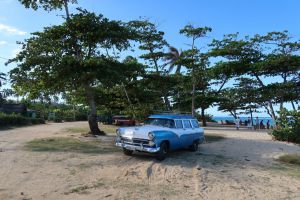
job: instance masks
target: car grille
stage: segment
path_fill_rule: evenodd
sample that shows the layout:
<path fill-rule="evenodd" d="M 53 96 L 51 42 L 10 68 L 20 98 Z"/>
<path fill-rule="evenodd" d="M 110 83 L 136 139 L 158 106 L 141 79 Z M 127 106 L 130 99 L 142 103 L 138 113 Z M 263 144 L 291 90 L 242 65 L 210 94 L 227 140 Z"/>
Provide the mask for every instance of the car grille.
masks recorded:
<path fill-rule="evenodd" d="M 147 145 L 149 144 L 149 140 L 147 139 L 133 138 L 131 139 L 123 137 L 120 139 L 126 143 L 135 145 L 140 146 L 141 144 L 143 145 Z"/>

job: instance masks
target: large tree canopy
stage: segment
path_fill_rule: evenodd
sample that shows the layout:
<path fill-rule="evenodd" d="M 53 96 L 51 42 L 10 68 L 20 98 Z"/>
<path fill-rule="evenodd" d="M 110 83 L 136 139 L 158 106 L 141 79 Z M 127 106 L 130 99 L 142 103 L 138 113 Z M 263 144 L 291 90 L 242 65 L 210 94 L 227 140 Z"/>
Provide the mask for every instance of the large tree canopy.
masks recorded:
<path fill-rule="evenodd" d="M 46 27 L 43 32 L 36 32 L 32 34 L 32 37 L 21 43 L 23 47 L 22 51 L 13 59 L 8 62 L 17 62 L 17 67 L 13 69 L 10 73 L 14 88 L 21 88 L 22 91 L 32 95 L 37 95 L 41 92 L 46 92 L 50 94 L 76 90 L 82 88 L 85 94 L 86 99 L 91 108 L 91 113 L 89 121 L 91 131 L 96 134 L 100 134 L 96 121 L 96 109 L 94 88 L 103 85 L 112 85 L 120 83 L 124 80 L 128 70 L 131 71 L 130 66 L 125 63 L 120 62 L 115 58 L 109 55 L 110 51 L 116 50 L 121 51 L 127 49 L 130 45 L 130 39 L 133 39 L 133 32 L 126 24 L 119 21 L 111 21 L 103 16 L 88 12 L 84 10 L 80 10 L 79 14 L 71 15 L 71 18 L 61 25 L 57 25 L 50 27 Z"/>

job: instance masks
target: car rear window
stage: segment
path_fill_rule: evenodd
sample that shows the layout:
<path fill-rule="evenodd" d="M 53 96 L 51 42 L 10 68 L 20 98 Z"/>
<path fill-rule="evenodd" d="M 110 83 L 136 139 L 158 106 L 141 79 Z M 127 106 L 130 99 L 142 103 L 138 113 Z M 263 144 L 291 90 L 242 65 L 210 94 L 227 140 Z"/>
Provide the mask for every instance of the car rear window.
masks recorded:
<path fill-rule="evenodd" d="M 191 120 L 193 128 L 194 127 L 195 128 L 199 128 L 199 124 L 197 120 Z"/>
<path fill-rule="evenodd" d="M 183 128 L 182 120 L 175 120 L 176 128 Z"/>
<path fill-rule="evenodd" d="M 190 121 L 191 120 L 183 120 L 184 128 L 192 128 Z"/>

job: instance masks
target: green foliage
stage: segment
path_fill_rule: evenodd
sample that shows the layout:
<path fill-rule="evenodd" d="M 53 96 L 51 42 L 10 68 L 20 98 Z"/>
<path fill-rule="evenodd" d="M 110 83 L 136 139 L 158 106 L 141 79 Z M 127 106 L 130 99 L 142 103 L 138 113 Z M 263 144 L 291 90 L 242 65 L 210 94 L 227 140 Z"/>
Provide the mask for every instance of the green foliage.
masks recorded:
<path fill-rule="evenodd" d="M 213 119 L 213 115 L 207 114 L 204 115 L 206 122 L 218 122 L 214 120 Z M 197 121 L 201 121 L 202 120 L 202 116 L 197 113 L 196 113 L 195 117 L 199 120 Z"/>
<path fill-rule="evenodd" d="M 34 119 L 28 118 L 18 114 L 5 114 L 0 112 L 0 127 L 18 126 L 34 124 L 43 124 L 46 122 L 42 119 Z"/>
<path fill-rule="evenodd" d="M 298 111 L 289 111 L 285 109 L 282 109 L 280 113 L 280 116 L 277 121 L 277 129 L 273 130 L 271 134 L 273 135 L 275 139 L 282 141 L 286 141 L 291 142 L 300 143 L 300 112 Z"/>
<path fill-rule="evenodd" d="M 51 11 L 57 9 L 61 9 L 69 3 L 76 4 L 77 2 L 77 0 L 37 0 L 19 0 L 19 2 L 25 6 L 27 8 L 31 8 L 35 10 L 39 9 L 37 8 L 42 8 L 47 11 Z"/>
<path fill-rule="evenodd" d="M 256 35 L 252 37 L 247 36 L 241 39 L 238 34 L 230 34 L 225 36 L 223 40 L 213 40 L 211 47 L 210 56 L 221 58 L 221 61 L 216 64 L 216 70 L 225 72 L 228 77 L 243 78 L 247 77 L 249 80 L 257 82 L 255 93 L 257 94 L 253 99 L 252 89 L 249 90 L 250 94 L 243 101 L 249 104 L 253 103 L 261 107 L 264 107 L 269 115 L 276 121 L 276 114 L 273 105 L 275 103 L 279 103 L 282 108 L 284 102 L 288 102 L 299 101 L 300 86 L 298 81 L 300 67 L 299 63 L 300 55 L 299 57 L 300 47 L 299 42 L 292 39 L 287 31 L 281 32 L 271 32 L 265 35 Z M 263 80 L 268 77 L 281 77 L 283 81 L 269 82 Z"/>
<path fill-rule="evenodd" d="M 91 132 L 95 134 L 101 134 L 96 121 L 96 113 L 95 91 L 97 87 L 112 87 L 117 84 L 121 84 L 127 77 L 128 71 L 133 72 L 136 68 L 132 69 L 132 62 L 126 63 L 120 62 L 116 56 L 110 56 L 109 52 L 115 52 L 125 50 L 130 47 L 130 40 L 136 36 L 128 25 L 119 21 L 110 20 L 100 15 L 79 9 L 78 13 L 70 16 L 68 20 L 62 24 L 44 28 L 42 32 L 33 33 L 31 38 L 26 40 L 22 43 L 22 51 L 13 59 L 7 63 L 17 62 L 17 66 L 10 72 L 10 76 L 13 82 L 13 88 L 17 91 L 34 99 L 39 97 L 41 93 L 51 95 L 69 92 L 75 94 L 79 89 L 83 92 L 80 96 L 85 100 L 85 104 L 89 105 L 91 110 L 89 119 Z"/>

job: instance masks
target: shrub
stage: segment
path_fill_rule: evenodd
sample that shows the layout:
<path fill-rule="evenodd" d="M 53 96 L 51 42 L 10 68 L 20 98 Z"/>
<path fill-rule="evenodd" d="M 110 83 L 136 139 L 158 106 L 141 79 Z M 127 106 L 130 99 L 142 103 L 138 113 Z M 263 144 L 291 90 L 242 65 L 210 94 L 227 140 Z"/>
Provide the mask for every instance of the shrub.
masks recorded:
<path fill-rule="evenodd" d="M 45 120 L 40 118 L 34 118 L 29 120 L 32 122 L 30 123 L 35 124 L 45 124 Z"/>
<path fill-rule="evenodd" d="M 289 111 L 285 109 L 284 109 L 280 111 L 280 116 L 277 121 L 277 128 L 271 132 L 271 133 L 276 140 L 285 141 L 291 142 L 300 143 L 300 112 L 298 111 Z"/>
<path fill-rule="evenodd" d="M 45 121 L 41 119 L 31 119 L 21 115 L 17 114 L 10 114 L 0 113 L 0 127 L 15 126 L 25 125 L 34 124 L 41 124 L 45 123 Z"/>

